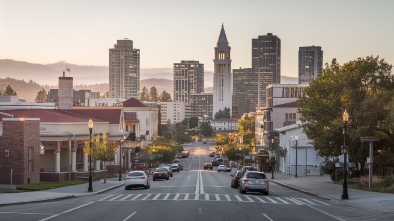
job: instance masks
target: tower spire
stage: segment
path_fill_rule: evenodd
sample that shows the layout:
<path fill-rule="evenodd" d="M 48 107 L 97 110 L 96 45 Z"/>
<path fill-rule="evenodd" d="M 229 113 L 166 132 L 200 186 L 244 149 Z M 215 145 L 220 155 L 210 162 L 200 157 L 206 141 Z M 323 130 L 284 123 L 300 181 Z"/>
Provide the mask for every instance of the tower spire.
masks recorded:
<path fill-rule="evenodd" d="M 222 46 L 228 46 L 229 43 L 228 43 L 226 35 L 224 28 L 224 24 L 222 22 L 222 26 L 221 30 L 217 44 L 217 47 Z"/>

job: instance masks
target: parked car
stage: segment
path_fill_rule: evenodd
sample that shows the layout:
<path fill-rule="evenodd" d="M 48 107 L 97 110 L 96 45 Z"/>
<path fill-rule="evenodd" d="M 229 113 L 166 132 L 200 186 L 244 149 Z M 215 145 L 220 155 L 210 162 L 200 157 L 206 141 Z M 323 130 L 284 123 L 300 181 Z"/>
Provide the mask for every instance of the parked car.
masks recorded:
<path fill-rule="evenodd" d="M 214 157 L 215 155 L 215 153 L 213 152 L 209 154 L 209 157 Z"/>
<path fill-rule="evenodd" d="M 239 188 L 239 192 L 241 193 L 245 193 L 249 191 L 254 192 L 259 192 L 263 193 L 266 195 L 270 194 L 269 193 L 269 182 L 265 174 L 261 172 L 251 171 L 247 171 L 244 175 L 240 180 L 239 184 L 240 184 Z"/>
<path fill-rule="evenodd" d="M 174 172 L 180 172 L 179 165 L 176 163 L 175 163 L 171 165 L 171 170 Z"/>
<path fill-rule="evenodd" d="M 204 170 L 208 169 L 212 170 L 213 168 L 212 164 L 210 163 L 205 163 L 204 166 Z"/>
<path fill-rule="evenodd" d="M 158 167 L 160 168 L 155 168 L 154 172 L 153 173 L 153 181 L 156 181 L 158 179 L 164 179 L 169 180 L 170 174 L 170 173 L 167 169 L 163 167 Z"/>
<path fill-rule="evenodd" d="M 225 165 L 227 169 L 227 172 L 231 172 L 232 171 L 232 167 L 229 165 Z"/>
<path fill-rule="evenodd" d="M 203 144 L 207 144 L 206 140 L 205 142 L 204 140 Z"/>
<path fill-rule="evenodd" d="M 219 173 L 221 171 L 227 172 L 227 166 L 223 165 L 219 165 L 217 169 Z"/>
<path fill-rule="evenodd" d="M 174 161 L 173 159 L 173 163 L 178 163 L 179 161 L 179 159 L 175 159 Z"/>
<path fill-rule="evenodd" d="M 214 160 L 215 161 L 212 161 L 211 165 L 214 166 L 218 166 L 218 161 Z"/>
<path fill-rule="evenodd" d="M 251 171 L 257 171 L 257 168 L 253 166 L 245 166 L 241 169 L 242 173 L 242 177 L 246 172 Z"/>
<path fill-rule="evenodd" d="M 132 171 L 128 173 L 125 179 L 125 190 L 127 190 L 134 187 L 143 187 L 146 189 L 150 188 L 149 176 L 143 171 Z"/>
<path fill-rule="evenodd" d="M 183 165 L 179 163 L 178 162 L 178 166 L 179 170 L 183 170 Z"/>
<path fill-rule="evenodd" d="M 238 188 L 239 186 L 239 181 L 242 175 L 242 172 L 239 170 L 238 170 L 234 172 L 234 174 L 229 175 L 232 177 L 231 182 L 231 188 Z"/>

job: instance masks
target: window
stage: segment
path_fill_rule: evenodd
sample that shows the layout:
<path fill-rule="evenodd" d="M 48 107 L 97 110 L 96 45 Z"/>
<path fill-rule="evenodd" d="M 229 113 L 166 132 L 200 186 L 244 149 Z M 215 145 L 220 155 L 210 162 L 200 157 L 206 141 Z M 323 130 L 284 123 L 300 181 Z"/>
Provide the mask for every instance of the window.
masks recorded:
<path fill-rule="evenodd" d="M 4 155 L 4 157 L 9 157 L 10 155 L 9 150 L 5 150 Z"/>
<path fill-rule="evenodd" d="M 28 147 L 28 172 L 30 172 L 34 171 L 34 147 Z"/>

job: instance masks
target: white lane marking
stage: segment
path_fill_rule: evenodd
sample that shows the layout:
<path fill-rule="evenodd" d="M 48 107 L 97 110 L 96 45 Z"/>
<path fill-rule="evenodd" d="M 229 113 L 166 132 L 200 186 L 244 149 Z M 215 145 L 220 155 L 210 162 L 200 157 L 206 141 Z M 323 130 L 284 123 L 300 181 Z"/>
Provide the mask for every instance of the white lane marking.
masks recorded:
<path fill-rule="evenodd" d="M 310 201 L 306 199 L 300 198 L 297 199 L 300 200 L 301 202 L 301 200 L 305 201 L 310 204 L 315 204 L 315 203 Z"/>
<path fill-rule="evenodd" d="M 0 212 L 0 214 L 16 214 L 31 215 L 52 215 L 54 214 L 46 213 L 34 213 L 18 212 Z"/>
<path fill-rule="evenodd" d="M 199 212 L 201 215 L 202 210 L 201 212 L 201 208 L 199 208 Z"/>
<path fill-rule="evenodd" d="M 195 194 L 199 194 L 200 190 L 199 187 L 200 189 L 200 176 L 199 175 L 200 171 L 198 171 L 197 174 L 197 180 Z"/>
<path fill-rule="evenodd" d="M 115 197 L 110 200 L 111 201 L 112 201 L 119 198 L 123 196 L 123 194 L 119 194 L 121 195 Z M 132 193 L 131 195 L 133 195 Z"/>
<path fill-rule="evenodd" d="M 157 194 L 152 200 L 155 200 L 160 197 L 161 194 Z"/>
<path fill-rule="evenodd" d="M 256 196 L 254 197 L 263 203 L 266 203 L 264 200 Z"/>
<path fill-rule="evenodd" d="M 309 205 L 307 205 L 308 207 L 320 212 L 335 219 L 339 221 L 347 221 L 343 219 L 334 215 L 332 215 L 326 212 L 321 210 Z"/>
<path fill-rule="evenodd" d="M 209 194 L 205 194 L 205 200 L 209 200 Z"/>
<path fill-rule="evenodd" d="M 278 200 L 281 201 L 285 204 L 290 204 L 288 202 L 278 197 L 274 197 Z"/>
<path fill-rule="evenodd" d="M 219 194 L 215 194 L 216 201 L 220 201 L 220 199 Z"/>
<path fill-rule="evenodd" d="M 184 198 L 184 200 L 188 200 L 189 196 L 189 194 L 186 194 Z"/>
<path fill-rule="evenodd" d="M 131 195 L 128 195 L 125 197 L 119 200 L 124 200 L 132 196 L 134 194 L 129 194 Z"/>
<path fill-rule="evenodd" d="M 166 195 L 163 199 L 163 200 L 167 200 L 170 195 L 170 193 L 166 194 Z"/>
<path fill-rule="evenodd" d="M 231 200 L 230 196 L 226 194 L 225 196 L 227 200 L 227 201 L 231 201 Z"/>
<path fill-rule="evenodd" d="M 204 190 L 203 185 L 202 175 L 201 171 L 199 171 L 200 181 L 200 194 L 204 194 Z"/>
<path fill-rule="evenodd" d="M 136 211 L 134 212 L 124 219 L 123 221 L 126 221 L 134 215 L 135 215 Z"/>
<path fill-rule="evenodd" d="M 270 221 L 275 221 L 268 216 L 268 215 L 263 213 L 263 217 L 264 216 Z"/>
<path fill-rule="evenodd" d="M 256 202 L 249 197 L 250 196 L 245 196 L 245 198 L 246 198 L 251 202 Z"/>
<path fill-rule="evenodd" d="M 264 197 L 273 203 L 279 203 L 277 202 L 272 199 L 268 197 Z"/>
<path fill-rule="evenodd" d="M 180 194 L 178 194 L 180 193 L 176 194 L 173 200 L 177 200 L 179 198 Z"/>
<path fill-rule="evenodd" d="M 302 205 L 306 203 L 303 203 L 293 198 L 290 198 L 286 197 L 286 199 L 291 201 L 299 205 Z"/>
<path fill-rule="evenodd" d="M 151 197 L 151 194 L 147 194 L 142 200 L 146 200 L 150 195 Z"/>
<path fill-rule="evenodd" d="M 243 201 L 240 196 L 236 195 L 234 196 L 236 197 L 238 201 Z"/>
<path fill-rule="evenodd" d="M 199 194 L 196 194 L 195 196 L 195 200 L 198 200 L 199 198 Z"/>
<path fill-rule="evenodd" d="M 315 199 L 312 199 L 312 200 L 322 204 L 325 205 L 331 205 L 329 204 Z"/>
<path fill-rule="evenodd" d="M 139 194 L 137 195 L 133 198 L 130 200 L 134 200 L 141 196 L 143 194 Z"/>
<path fill-rule="evenodd" d="M 114 195 L 110 195 L 108 196 L 103 198 L 97 201 L 102 201 L 113 196 Z"/>
<path fill-rule="evenodd" d="M 39 220 L 41 221 L 45 221 L 56 217 L 66 213 L 71 212 L 78 209 L 89 205 L 94 203 L 95 202 L 90 202 L 79 206 L 65 211 L 51 216 L 44 219 Z"/>

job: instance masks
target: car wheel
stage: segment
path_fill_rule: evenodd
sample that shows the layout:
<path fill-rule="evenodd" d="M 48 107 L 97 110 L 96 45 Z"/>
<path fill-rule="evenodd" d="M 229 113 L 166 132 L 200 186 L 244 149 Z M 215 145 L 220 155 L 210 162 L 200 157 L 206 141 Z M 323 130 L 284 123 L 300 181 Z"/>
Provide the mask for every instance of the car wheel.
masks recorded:
<path fill-rule="evenodd" d="M 125 187 L 125 190 L 128 190 L 128 187 Z"/>
<path fill-rule="evenodd" d="M 156 178 L 153 178 L 153 181 L 156 181 Z"/>
<path fill-rule="evenodd" d="M 171 174 L 170 177 L 173 177 L 173 174 Z"/>
<path fill-rule="evenodd" d="M 234 188 L 234 184 L 232 182 L 231 184 L 231 188 Z"/>
<path fill-rule="evenodd" d="M 148 189 L 149 188 L 149 184 L 147 184 L 146 186 L 145 184 L 145 189 Z"/>
<path fill-rule="evenodd" d="M 269 192 L 267 191 L 263 193 L 266 195 L 269 195 Z"/>
<path fill-rule="evenodd" d="M 166 177 L 166 180 L 169 180 L 169 177 Z"/>

